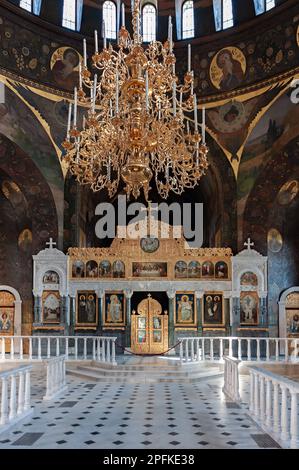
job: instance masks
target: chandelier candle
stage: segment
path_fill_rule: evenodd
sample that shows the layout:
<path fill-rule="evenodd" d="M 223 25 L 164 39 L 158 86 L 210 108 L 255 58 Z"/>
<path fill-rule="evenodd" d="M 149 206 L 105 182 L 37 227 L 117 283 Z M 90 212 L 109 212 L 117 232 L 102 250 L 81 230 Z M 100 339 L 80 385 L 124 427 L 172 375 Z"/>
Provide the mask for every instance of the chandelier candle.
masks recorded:
<path fill-rule="evenodd" d="M 122 181 L 128 199 L 131 195 L 137 200 L 142 190 L 147 201 L 152 180 L 162 198 L 166 199 L 171 191 L 180 196 L 186 189 L 192 189 L 198 184 L 208 167 L 208 149 L 205 143 L 205 118 L 203 114 L 202 131 L 198 131 L 197 108 L 197 99 L 193 92 L 194 84 L 194 76 L 191 66 L 191 47 L 188 46 L 188 69 L 180 83 L 175 70 L 176 58 L 173 51 L 172 20 L 169 16 L 168 38 L 165 42 L 153 41 L 147 46 L 143 44 L 140 29 L 140 0 L 135 0 L 132 7 L 133 36 L 127 31 L 122 14 L 122 23 L 115 46 L 107 45 L 105 26 L 103 21 L 103 49 L 99 51 L 98 34 L 95 32 L 95 52 L 91 59 L 91 68 L 87 68 L 87 52 L 86 39 L 83 43 L 83 62 L 79 68 L 79 89 L 74 91 L 75 110 L 73 128 L 71 124 L 63 145 L 65 152 L 63 156 L 65 163 L 80 184 L 90 186 L 93 191 L 107 190 L 110 198 L 115 196 Z M 77 105 L 85 118 L 85 128 L 77 127 Z"/>

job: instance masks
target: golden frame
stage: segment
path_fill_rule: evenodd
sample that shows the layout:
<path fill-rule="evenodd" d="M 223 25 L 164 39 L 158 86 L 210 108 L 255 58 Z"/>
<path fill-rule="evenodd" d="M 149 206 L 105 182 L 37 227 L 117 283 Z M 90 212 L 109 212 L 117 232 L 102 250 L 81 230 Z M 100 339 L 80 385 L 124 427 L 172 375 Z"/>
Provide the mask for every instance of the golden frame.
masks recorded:
<path fill-rule="evenodd" d="M 208 291 L 210 292 L 205 292 L 201 301 L 202 313 L 202 324 L 203 328 L 208 328 L 213 329 L 218 328 L 225 327 L 224 302 L 224 296 L 222 291 Z M 222 306 L 221 311 L 221 315 L 222 321 L 219 323 L 206 323 L 205 320 L 205 300 L 207 296 L 220 296 L 222 301 L 221 304 Z"/>
<path fill-rule="evenodd" d="M 252 326 L 257 326 L 259 325 L 260 305 L 260 299 L 257 292 L 255 291 L 241 291 L 240 296 L 240 326 L 245 326 L 248 328 L 250 328 Z M 257 315 L 256 322 L 249 323 L 241 321 L 242 311 L 241 302 L 243 297 L 247 296 L 245 295 L 250 295 L 256 299 L 257 311 Z"/>
<path fill-rule="evenodd" d="M 105 294 L 103 298 L 103 309 L 102 322 L 105 329 L 113 329 L 126 326 L 126 299 L 124 291 L 119 290 L 121 291 L 105 291 Z M 106 308 L 106 300 L 107 296 L 111 296 L 112 295 L 122 295 L 123 297 L 122 305 L 123 307 L 123 317 L 122 322 L 112 323 L 113 322 L 108 322 L 106 316 L 107 313 Z"/>
<path fill-rule="evenodd" d="M 98 297 L 95 291 L 87 290 L 86 291 L 80 290 L 81 291 L 77 291 L 76 300 L 76 320 L 75 329 L 80 329 L 81 327 L 85 329 L 96 329 L 94 328 L 98 326 Z M 89 294 L 95 296 L 96 304 L 96 321 L 92 323 L 88 323 L 86 322 L 82 323 L 78 322 L 79 306 L 79 296 L 82 295 L 87 295 Z"/>
<path fill-rule="evenodd" d="M 61 309 L 61 297 L 59 291 L 44 290 L 42 294 L 42 324 L 56 325 L 60 325 Z M 45 300 L 50 296 L 48 295 L 53 295 L 57 298 L 59 302 L 60 308 L 59 320 L 52 321 L 45 318 L 44 308 L 44 304 Z"/>
<path fill-rule="evenodd" d="M 174 326 L 177 327 L 182 327 L 186 328 L 191 327 L 196 327 L 197 325 L 197 301 L 196 296 L 194 291 L 176 291 L 174 301 L 175 305 L 174 306 Z M 179 315 L 177 307 L 177 296 L 180 296 L 179 295 L 183 296 L 184 295 L 193 296 L 193 318 L 190 322 L 184 321 L 180 321 L 178 317 L 179 317 Z"/>

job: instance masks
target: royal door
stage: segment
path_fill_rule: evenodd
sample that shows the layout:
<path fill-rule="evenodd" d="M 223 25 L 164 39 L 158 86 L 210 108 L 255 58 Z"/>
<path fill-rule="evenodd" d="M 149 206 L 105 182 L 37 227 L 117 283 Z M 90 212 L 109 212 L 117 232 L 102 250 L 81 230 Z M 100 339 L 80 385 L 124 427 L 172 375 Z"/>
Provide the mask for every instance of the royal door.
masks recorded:
<path fill-rule="evenodd" d="M 142 300 L 138 306 L 137 313 L 134 311 L 132 312 L 131 321 L 132 328 L 131 333 L 131 344 L 132 352 L 140 354 L 160 354 L 168 350 L 168 316 L 166 312 L 162 313 L 162 307 L 160 303 L 149 295 L 146 299 Z"/>

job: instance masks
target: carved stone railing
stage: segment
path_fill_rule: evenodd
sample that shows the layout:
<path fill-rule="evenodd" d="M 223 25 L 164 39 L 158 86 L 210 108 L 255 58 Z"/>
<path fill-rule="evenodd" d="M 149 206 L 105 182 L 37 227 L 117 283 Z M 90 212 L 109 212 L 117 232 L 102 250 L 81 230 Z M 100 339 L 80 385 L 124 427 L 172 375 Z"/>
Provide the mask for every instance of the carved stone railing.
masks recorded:
<path fill-rule="evenodd" d="M 224 380 L 223 393 L 231 400 L 235 402 L 239 402 L 241 401 L 239 389 L 239 365 L 241 361 L 237 359 L 226 356 L 224 359 Z"/>
<path fill-rule="evenodd" d="M 30 383 L 32 366 L 22 366 L 11 370 L 0 372 L 0 383 L 1 387 L 0 402 L 0 433 L 4 432 L 10 427 L 22 420 L 30 416 L 33 412 L 33 408 L 31 408 L 31 385 Z"/>
<path fill-rule="evenodd" d="M 14 336 L 4 337 L 0 337 L 0 362 L 9 361 L 32 361 L 48 359 L 64 355 L 66 361 L 73 361 L 92 360 L 116 365 L 116 337 L 77 336 Z M 7 342 L 9 345 L 8 352 L 6 352 L 6 348 Z"/>
<path fill-rule="evenodd" d="M 46 400 L 51 400 L 64 393 L 67 389 L 66 381 L 66 377 L 65 356 L 60 356 L 58 357 L 52 358 L 44 361 L 46 368 L 46 393 L 43 399 Z"/>
<path fill-rule="evenodd" d="M 293 338 L 237 337 L 191 337 L 185 338 L 180 338 L 179 352 L 181 363 L 197 362 L 204 361 L 219 361 L 223 362 L 225 355 L 244 361 L 299 361 L 299 339 Z M 284 354 L 279 354 L 282 349 Z"/>
<path fill-rule="evenodd" d="M 275 439 L 279 441 L 284 447 L 288 447 L 295 449 L 299 449 L 299 440 L 298 417 L 299 409 L 298 405 L 299 383 L 293 381 L 264 369 L 256 367 L 249 367 L 250 377 L 250 402 L 249 407 L 251 415 L 256 422 Z"/>

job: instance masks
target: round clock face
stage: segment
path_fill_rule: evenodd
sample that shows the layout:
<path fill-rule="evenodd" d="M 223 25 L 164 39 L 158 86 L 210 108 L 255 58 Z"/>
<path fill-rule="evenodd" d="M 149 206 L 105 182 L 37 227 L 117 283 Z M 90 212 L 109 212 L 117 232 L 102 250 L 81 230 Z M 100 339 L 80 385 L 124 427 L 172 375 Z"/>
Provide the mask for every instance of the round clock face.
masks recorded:
<path fill-rule="evenodd" d="M 159 240 L 156 238 L 146 237 L 148 238 L 142 238 L 141 241 L 141 247 L 144 252 L 149 253 L 153 253 L 157 251 L 159 247 Z"/>

